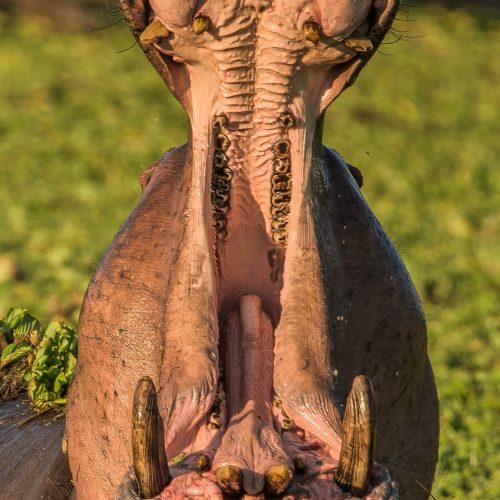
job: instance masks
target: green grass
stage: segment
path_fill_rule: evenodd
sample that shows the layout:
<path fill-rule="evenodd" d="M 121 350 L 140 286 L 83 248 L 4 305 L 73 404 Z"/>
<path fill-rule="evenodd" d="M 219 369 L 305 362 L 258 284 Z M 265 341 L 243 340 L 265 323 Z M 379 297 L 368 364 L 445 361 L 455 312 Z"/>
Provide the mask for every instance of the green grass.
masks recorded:
<path fill-rule="evenodd" d="M 428 319 L 431 356 L 441 398 L 441 455 L 433 493 L 438 498 L 500 499 L 500 306 L 500 168 L 500 67 L 497 56 L 500 45 L 499 10 L 419 8 L 410 12 L 417 21 L 399 23 L 398 27 L 419 38 L 380 47 L 386 55 L 377 55 L 359 77 L 357 84 L 336 102 L 327 116 L 326 141 L 364 172 L 366 198 L 399 248 L 421 295 Z M 13 25 L 3 18 L 0 22 L 0 288 L 0 317 L 13 305 L 25 307 L 44 322 L 55 316 L 75 322 L 86 285 L 103 251 L 141 194 L 137 179 L 142 170 L 168 148 L 185 142 L 185 115 L 166 90 L 137 47 L 118 54 L 132 42 L 124 27 L 89 33 L 69 34 L 57 32 L 47 23 L 29 20 Z"/>

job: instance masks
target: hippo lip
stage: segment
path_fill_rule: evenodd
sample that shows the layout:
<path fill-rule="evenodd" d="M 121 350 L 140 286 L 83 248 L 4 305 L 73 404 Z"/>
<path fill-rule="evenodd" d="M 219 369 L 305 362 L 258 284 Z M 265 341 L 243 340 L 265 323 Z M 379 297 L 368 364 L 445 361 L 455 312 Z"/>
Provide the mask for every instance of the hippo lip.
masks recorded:
<path fill-rule="evenodd" d="M 353 79 L 388 30 L 397 6 L 394 1 L 338 1 L 338 12 L 325 9 L 326 0 L 300 10 L 290 2 L 258 0 L 206 2 L 198 9 L 195 1 L 152 0 L 148 2 L 121 0 L 122 10 L 141 46 L 186 110 L 190 124 L 189 144 L 170 151 L 142 176 L 143 197 L 108 250 L 89 287 L 80 317 L 79 366 L 71 390 L 68 418 L 69 457 L 79 498 L 95 498 L 118 497 L 221 498 L 225 494 L 293 498 L 345 498 L 347 494 L 379 498 L 397 498 L 397 488 L 384 468 L 374 464 L 375 403 L 369 376 L 376 376 L 375 389 L 389 380 L 401 394 L 411 385 L 407 378 L 394 381 L 386 374 L 396 372 L 414 347 L 422 355 L 421 335 L 402 347 L 403 354 L 390 357 L 377 343 L 380 331 L 392 333 L 389 343 L 399 335 L 425 332 L 419 302 L 404 268 L 360 194 L 355 178 L 339 155 L 321 146 L 323 111 Z M 404 408 L 400 405 L 392 412 L 402 429 Z M 121 485 L 119 479 L 132 464 L 133 470 Z M 110 356 L 100 355 L 101 344 L 109 346 Z M 394 402 L 378 391 L 387 409 Z M 379 371 L 378 358 L 389 367 Z M 352 14 L 346 6 L 355 4 L 358 9 Z"/>

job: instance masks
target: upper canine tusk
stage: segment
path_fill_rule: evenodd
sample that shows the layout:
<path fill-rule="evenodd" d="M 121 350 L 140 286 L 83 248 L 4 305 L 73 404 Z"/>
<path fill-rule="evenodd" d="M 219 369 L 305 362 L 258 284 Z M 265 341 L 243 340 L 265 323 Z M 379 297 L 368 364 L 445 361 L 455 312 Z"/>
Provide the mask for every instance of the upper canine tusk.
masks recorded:
<path fill-rule="evenodd" d="M 375 439 L 375 407 L 373 391 L 370 380 L 362 375 L 358 375 L 353 382 L 351 390 L 347 399 L 345 413 L 343 421 L 343 437 L 338 466 L 335 476 L 335 481 L 344 491 L 349 492 L 354 496 L 362 497 L 365 492 L 369 482 L 373 466 L 373 462 Z"/>
<path fill-rule="evenodd" d="M 170 482 L 171 478 L 164 446 L 164 431 L 163 422 L 158 410 L 155 387 L 153 381 L 148 377 L 143 377 L 137 384 L 135 389 L 132 413 L 132 443 L 133 465 L 141 498 L 151 498 L 159 495 Z"/>
<path fill-rule="evenodd" d="M 170 35 L 170 31 L 165 26 L 157 17 L 145 29 L 140 35 L 139 39 L 142 44 L 150 44 L 162 38 L 166 38 Z"/>
<path fill-rule="evenodd" d="M 316 45 L 318 44 L 320 38 L 319 33 L 319 28 L 317 24 L 313 22 L 306 22 L 303 26 L 303 30 L 304 38 L 309 41 Z"/>
<path fill-rule="evenodd" d="M 347 47 L 352 49 L 357 52 L 361 52 L 362 53 L 371 51 L 373 48 L 373 44 L 371 40 L 365 35 L 357 31 L 355 31 L 351 36 L 343 40 L 343 44 Z"/>

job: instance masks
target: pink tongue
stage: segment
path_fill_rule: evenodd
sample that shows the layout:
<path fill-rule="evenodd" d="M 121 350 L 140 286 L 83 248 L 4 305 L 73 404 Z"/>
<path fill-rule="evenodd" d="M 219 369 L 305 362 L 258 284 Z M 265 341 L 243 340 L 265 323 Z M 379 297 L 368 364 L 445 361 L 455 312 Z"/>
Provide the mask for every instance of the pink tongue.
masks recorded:
<path fill-rule="evenodd" d="M 229 418 L 242 411 L 250 401 L 269 425 L 272 421 L 271 406 L 273 398 L 273 362 L 274 340 L 273 328 L 270 319 L 262 309 L 260 298 L 254 295 L 246 295 L 240 298 L 239 309 L 230 314 L 224 330 L 224 374 Z"/>

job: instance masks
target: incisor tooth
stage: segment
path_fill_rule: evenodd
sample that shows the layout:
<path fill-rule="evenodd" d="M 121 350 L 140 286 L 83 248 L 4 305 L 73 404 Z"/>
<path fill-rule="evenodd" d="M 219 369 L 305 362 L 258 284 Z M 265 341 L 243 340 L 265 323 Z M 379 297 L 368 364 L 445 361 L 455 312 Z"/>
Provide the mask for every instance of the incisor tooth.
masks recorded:
<path fill-rule="evenodd" d="M 291 473 L 285 465 L 282 464 L 269 467 L 265 475 L 266 479 L 267 488 L 270 494 L 275 495 L 279 495 L 285 491 L 289 484 L 291 480 Z"/>
<path fill-rule="evenodd" d="M 199 35 L 207 31 L 210 25 L 210 19 L 206 16 L 201 15 L 201 16 L 196 17 L 193 22 L 193 30 L 196 35 Z"/>
<path fill-rule="evenodd" d="M 148 25 L 144 31 L 141 34 L 139 38 L 141 43 L 147 45 L 153 43 L 159 39 L 168 37 L 170 34 L 170 32 L 161 21 L 157 18 L 155 18 L 152 23 Z"/>
<path fill-rule="evenodd" d="M 227 465 L 229 466 L 224 466 L 217 469 L 216 474 L 217 481 L 222 489 L 225 493 L 235 494 L 241 492 L 242 479 L 240 470 L 234 467 Z"/>
<path fill-rule="evenodd" d="M 319 40 L 319 29 L 317 24 L 312 22 L 308 22 L 304 23 L 303 28 L 304 38 L 309 41 L 316 45 L 318 44 Z"/>
<path fill-rule="evenodd" d="M 363 53 L 371 51 L 373 48 L 373 44 L 371 40 L 366 36 L 359 32 L 355 31 L 350 37 L 346 38 L 343 42 L 345 46 L 359 52 Z"/>

